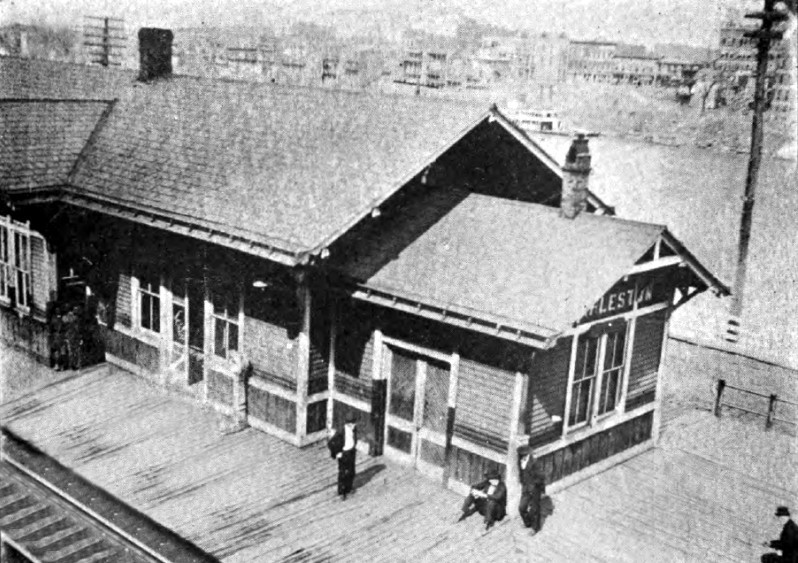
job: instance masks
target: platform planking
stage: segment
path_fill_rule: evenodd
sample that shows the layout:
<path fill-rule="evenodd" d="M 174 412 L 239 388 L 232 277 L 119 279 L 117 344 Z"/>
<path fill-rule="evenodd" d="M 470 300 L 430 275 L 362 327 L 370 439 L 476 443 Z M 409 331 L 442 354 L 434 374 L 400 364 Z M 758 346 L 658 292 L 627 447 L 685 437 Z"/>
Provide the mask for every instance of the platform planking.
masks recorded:
<path fill-rule="evenodd" d="M 443 561 L 466 560 L 505 561 L 662 561 L 708 559 L 723 561 L 755 560 L 762 554 L 761 542 L 778 534 L 769 517 L 775 505 L 788 503 L 797 497 L 793 477 L 778 471 L 778 461 L 763 459 L 752 461 L 738 454 L 741 447 L 794 455 L 783 435 L 748 428 L 739 420 L 716 421 L 708 412 L 688 411 L 673 419 L 659 447 L 552 496 L 554 512 L 546 517 L 543 531 L 533 536 L 515 519 L 506 519 L 485 535 L 478 515 L 456 524 L 462 499 L 435 482 L 381 458 L 358 457 L 357 492 L 343 503 L 335 493 L 336 465 L 322 444 L 299 449 L 253 429 L 223 435 L 219 416 L 120 370 L 107 367 L 38 391 L 0 406 L 0 417 L 10 429 L 83 476 L 224 561 L 363 561 Z"/>

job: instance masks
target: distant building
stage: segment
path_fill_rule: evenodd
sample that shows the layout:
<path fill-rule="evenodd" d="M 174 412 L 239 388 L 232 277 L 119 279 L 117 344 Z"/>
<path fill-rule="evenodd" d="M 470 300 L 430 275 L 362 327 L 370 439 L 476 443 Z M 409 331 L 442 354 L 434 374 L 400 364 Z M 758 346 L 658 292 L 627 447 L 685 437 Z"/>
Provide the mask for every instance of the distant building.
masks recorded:
<path fill-rule="evenodd" d="M 592 82 L 612 82 L 615 68 L 614 57 L 618 44 L 614 42 L 588 40 L 584 41 L 572 40 L 569 45 L 568 58 L 568 77 L 573 80 L 582 80 Z"/>
<path fill-rule="evenodd" d="M 404 34 L 402 54 L 399 65 L 398 74 L 395 81 L 399 83 L 412 84 L 429 88 L 441 88 L 447 85 L 449 65 L 455 54 L 456 50 L 454 43 L 442 37 L 415 30 L 409 30 Z"/>
<path fill-rule="evenodd" d="M 735 23 L 728 23 L 720 29 L 720 54 L 715 63 L 715 69 L 725 73 L 736 89 L 753 96 L 753 80 L 756 70 L 756 40 L 745 36 L 747 32 L 754 31 L 757 27 L 740 25 Z M 768 83 L 772 109 L 776 111 L 794 111 L 796 94 L 795 53 L 790 52 L 790 41 L 782 39 L 773 41 L 770 48 L 768 70 Z"/>
<path fill-rule="evenodd" d="M 658 81 L 660 66 L 660 60 L 658 56 L 647 51 L 644 46 L 619 44 L 613 56 L 613 82 L 618 84 L 651 85 Z"/>
<path fill-rule="evenodd" d="M 654 46 L 653 51 L 660 59 L 658 83 L 664 86 L 678 86 L 684 84 L 693 84 L 698 71 L 711 65 L 718 56 L 718 52 L 710 49 L 700 48 L 678 44 L 659 44 Z"/>

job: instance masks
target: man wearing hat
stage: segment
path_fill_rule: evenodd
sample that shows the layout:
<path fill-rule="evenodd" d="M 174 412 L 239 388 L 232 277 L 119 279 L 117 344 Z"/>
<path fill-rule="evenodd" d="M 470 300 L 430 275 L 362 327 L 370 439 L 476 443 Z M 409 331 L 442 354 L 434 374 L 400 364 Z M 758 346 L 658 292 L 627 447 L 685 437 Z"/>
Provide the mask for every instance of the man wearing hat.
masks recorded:
<path fill-rule="evenodd" d="M 541 512 L 541 500 L 545 490 L 545 477 L 538 462 L 533 456 L 531 447 L 525 445 L 520 447 L 518 451 L 519 456 L 519 474 L 522 487 L 522 493 L 519 505 L 519 512 L 527 528 L 532 528 L 533 532 L 539 531 L 541 524 L 540 520 Z"/>
<path fill-rule="evenodd" d="M 761 559 L 762 563 L 798 563 L 798 527 L 791 518 L 789 510 L 786 506 L 778 506 L 775 515 L 782 522 L 783 526 L 779 539 L 764 543 L 763 545 L 781 551 L 781 555 L 774 553 L 768 553 L 763 555 Z"/>
<path fill-rule="evenodd" d="M 485 518 L 486 530 L 490 529 L 497 520 L 501 520 L 506 514 L 506 499 L 507 493 L 506 486 L 501 480 L 500 472 L 494 469 L 485 473 L 485 480 L 473 486 L 463 504 L 462 513 L 458 522 L 463 520 L 475 512 L 479 512 Z"/>
<path fill-rule="evenodd" d="M 346 500 L 347 496 L 353 489 L 353 483 L 355 475 L 355 470 L 357 435 L 357 431 L 356 424 L 357 420 L 354 414 L 350 412 L 347 414 L 343 428 L 338 430 L 333 430 L 328 442 L 328 447 L 331 453 L 331 457 L 338 460 L 338 480 L 337 489 L 343 500 Z"/>

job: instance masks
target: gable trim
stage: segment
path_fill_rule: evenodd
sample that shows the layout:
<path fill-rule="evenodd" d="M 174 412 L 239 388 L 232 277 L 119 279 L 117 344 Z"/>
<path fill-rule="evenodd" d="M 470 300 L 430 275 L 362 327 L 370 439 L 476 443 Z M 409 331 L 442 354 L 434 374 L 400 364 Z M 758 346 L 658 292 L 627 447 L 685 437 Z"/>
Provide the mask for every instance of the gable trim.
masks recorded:
<path fill-rule="evenodd" d="M 325 258 L 329 251 L 329 247 L 337 240 L 362 220 L 373 213 L 375 217 L 379 215 L 379 207 L 404 187 L 415 177 L 422 173 L 447 151 L 460 141 L 480 124 L 491 117 L 490 110 L 481 115 L 473 122 L 460 131 L 456 136 L 431 156 L 424 159 L 422 163 L 411 168 L 412 172 L 406 175 L 396 184 L 394 188 L 370 202 L 356 213 L 343 225 L 332 234 L 302 254 L 301 262 L 307 262 L 309 257 L 321 255 Z"/>

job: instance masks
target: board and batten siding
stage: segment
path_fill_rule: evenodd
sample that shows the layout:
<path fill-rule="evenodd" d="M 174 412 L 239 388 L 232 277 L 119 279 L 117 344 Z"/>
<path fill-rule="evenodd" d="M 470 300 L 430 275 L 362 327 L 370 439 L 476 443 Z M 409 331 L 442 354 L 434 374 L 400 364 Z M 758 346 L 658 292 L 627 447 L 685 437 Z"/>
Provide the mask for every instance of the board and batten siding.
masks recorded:
<path fill-rule="evenodd" d="M 460 358 L 457 404 L 454 432 L 460 437 L 501 452 L 506 449 L 509 436 L 510 414 L 513 396 L 515 373 L 466 358 Z"/>
<path fill-rule="evenodd" d="M 626 406 L 627 411 L 654 401 L 656 392 L 657 377 L 663 341 L 663 334 L 667 310 L 662 310 L 652 314 L 637 318 L 635 332 L 629 376 Z"/>
<path fill-rule="evenodd" d="M 554 347 L 544 352 L 539 352 L 534 361 L 530 376 L 527 407 L 527 431 L 533 446 L 539 446 L 556 441 L 561 437 L 572 343 L 572 336 L 558 340 Z M 552 416 L 560 416 L 560 421 L 556 422 L 552 420 Z"/>

